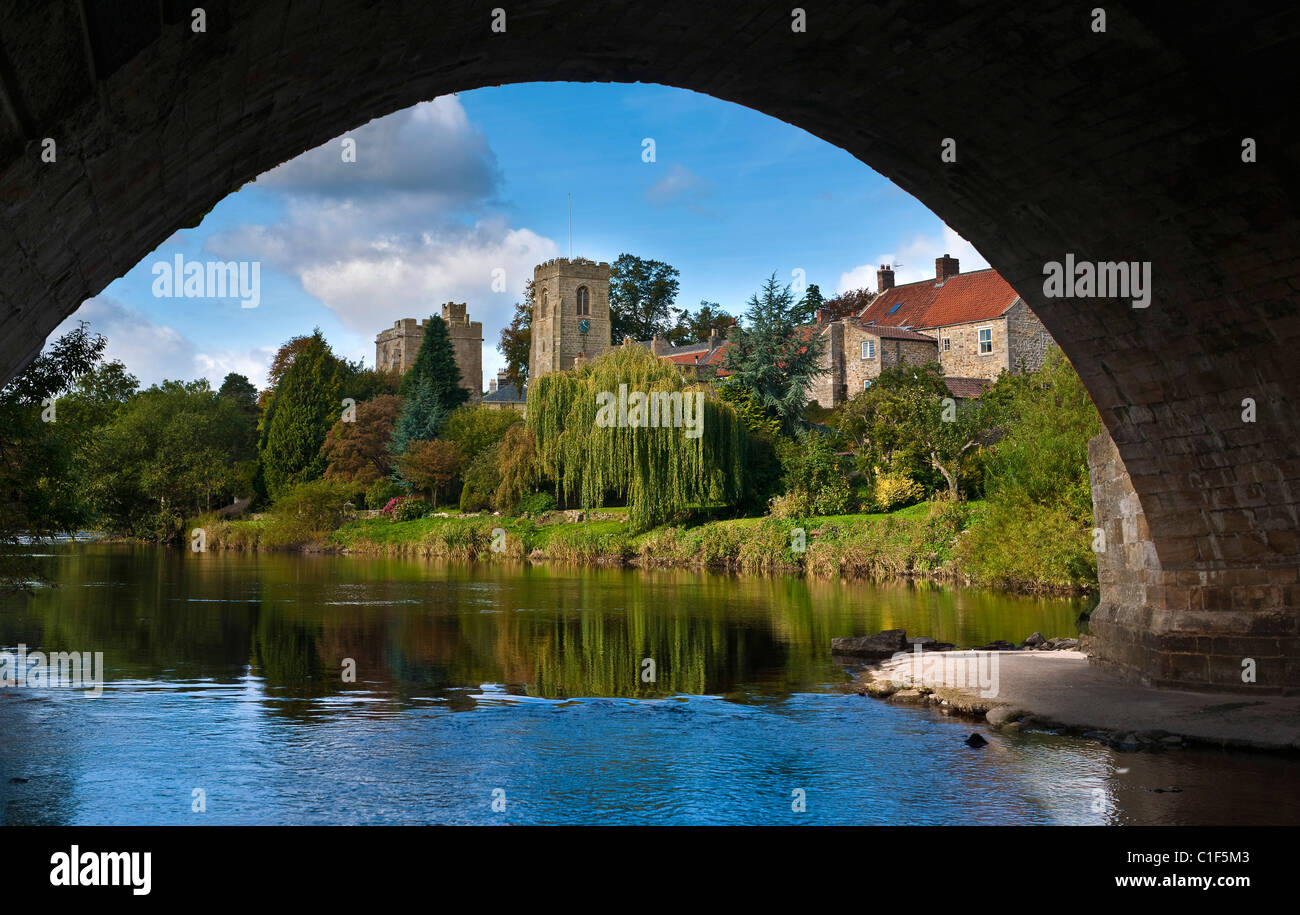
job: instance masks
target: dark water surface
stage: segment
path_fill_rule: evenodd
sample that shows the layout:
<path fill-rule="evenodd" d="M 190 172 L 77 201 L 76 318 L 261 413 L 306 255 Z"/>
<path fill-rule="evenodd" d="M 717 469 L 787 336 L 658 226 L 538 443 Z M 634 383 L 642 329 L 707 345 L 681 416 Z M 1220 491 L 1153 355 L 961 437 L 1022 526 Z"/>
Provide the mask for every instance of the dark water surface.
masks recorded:
<path fill-rule="evenodd" d="M 57 586 L 0 599 L 0 647 L 104 652 L 107 675 L 101 699 L 66 689 L 0 689 L 0 820 L 6 824 L 591 823 L 714 824 L 1294 823 L 1300 820 L 1296 761 L 1287 758 L 1190 750 L 1122 754 L 1088 741 L 1046 734 L 999 735 L 967 721 L 838 692 L 851 674 L 829 656 L 829 639 L 898 627 L 962 645 L 1074 634 L 1081 603 L 924 586 L 736 577 L 688 572 L 482 565 L 332 556 L 201 554 L 129 545 L 67 544 L 44 551 L 48 573 Z M 973 751 L 961 741 L 978 728 L 990 745 Z M 646 658 L 655 660 L 655 683 L 641 681 Z M 355 664 L 355 683 L 342 680 L 347 658 Z M 200 790 L 207 811 L 193 811 Z"/>

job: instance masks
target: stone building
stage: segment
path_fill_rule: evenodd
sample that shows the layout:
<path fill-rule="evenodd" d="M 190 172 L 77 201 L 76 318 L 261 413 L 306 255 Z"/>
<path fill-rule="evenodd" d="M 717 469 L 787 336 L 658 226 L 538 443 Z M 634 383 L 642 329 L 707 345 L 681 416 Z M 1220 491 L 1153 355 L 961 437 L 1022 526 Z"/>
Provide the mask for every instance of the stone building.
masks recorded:
<path fill-rule="evenodd" d="M 814 384 L 814 398 L 822 405 L 832 408 L 865 388 L 882 370 L 905 360 L 914 364 L 938 360 L 951 391 L 958 397 L 976 396 L 1003 372 L 1033 371 L 1040 367 L 1054 341 L 1027 305 L 995 270 L 988 269 L 961 274 L 958 260 L 946 255 L 936 259 L 936 278 L 895 287 L 893 269 L 884 264 L 877 270 L 878 296 L 859 314 L 823 325 L 818 331 L 829 338 L 823 363 L 826 373 Z"/>
<path fill-rule="evenodd" d="M 528 378 L 535 379 L 550 373 L 572 368 L 576 359 L 593 359 L 610 349 L 609 263 L 598 263 L 585 259 L 557 258 L 536 266 L 534 273 L 534 296 Z"/>
<path fill-rule="evenodd" d="M 461 374 L 462 385 L 470 391 L 470 403 L 479 403 L 482 398 L 482 322 L 469 320 L 466 303 L 449 303 L 441 307 L 441 318 L 446 323 L 456 362 Z M 415 363 L 429 319 L 404 318 L 395 322 L 393 327 L 380 332 L 376 339 L 376 367 L 378 371 L 404 374 Z"/>
<path fill-rule="evenodd" d="M 512 409 L 520 410 L 521 414 L 525 412 L 526 400 L 526 395 L 506 379 L 506 370 L 498 370 L 497 376 L 489 381 L 488 392 L 483 396 L 482 406 L 497 410 Z"/>

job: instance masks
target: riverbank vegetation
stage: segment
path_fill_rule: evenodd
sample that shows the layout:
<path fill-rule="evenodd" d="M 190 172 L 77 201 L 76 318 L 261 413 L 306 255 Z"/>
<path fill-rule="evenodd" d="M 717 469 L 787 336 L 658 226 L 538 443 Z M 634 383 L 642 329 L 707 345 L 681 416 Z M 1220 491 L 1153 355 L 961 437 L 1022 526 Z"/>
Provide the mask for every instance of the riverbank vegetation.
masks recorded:
<path fill-rule="evenodd" d="M 470 404 L 444 323 L 432 316 L 416 364 L 403 376 L 381 374 L 337 357 L 319 331 L 287 341 L 276 354 L 264 391 L 233 372 L 214 391 L 206 380 L 164 382 L 142 390 L 121 362 L 102 362 L 103 341 L 79 327 L 3 389 L 0 479 L 6 502 L 2 541 L 13 550 L 23 536 L 89 528 L 136 539 L 238 549 L 334 549 L 457 557 L 707 566 L 754 572 L 791 571 L 830 576 L 931 575 L 1022 590 L 1082 590 L 1096 585 L 1086 450 L 1100 426 L 1095 409 L 1068 361 L 1055 350 L 1038 372 L 1003 375 L 977 400 L 953 400 L 937 364 L 897 366 L 833 412 L 803 405 L 817 373 L 816 340 L 801 329 L 808 307 L 770 278 L 751 299 L 718 378 L 699 384 L 639 346 L 616 347 L 598 359 L 534 380 L 527 391 L 527 414 Z"/>

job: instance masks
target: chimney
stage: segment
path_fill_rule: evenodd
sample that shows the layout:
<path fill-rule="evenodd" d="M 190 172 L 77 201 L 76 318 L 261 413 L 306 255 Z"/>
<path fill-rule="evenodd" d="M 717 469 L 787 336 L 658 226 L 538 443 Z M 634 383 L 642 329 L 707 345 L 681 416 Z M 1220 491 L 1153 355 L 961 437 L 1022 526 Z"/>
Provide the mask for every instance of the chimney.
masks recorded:
<path fill-rule="evenodd" d="M 489 393 L 495 393 L 498 389 L 498 382 L 496 378 L 494 378 L 489 380 L 489 386 L 488 384 Z"/>
<path fill-rule="evenodd" d="M 947 253 L 940 258 L 936 258 L 936 283 L 943 283 L 949 278 L 959 273 L 959 259 L 951 258 Z"/>
<path fill-rule="evenodd" d="M 650 349 L 653 354 L 658 356 L 667 351 L 668 347 L 667 342 L 662 339 L 658 333 L 654 333 L 650 343 Z"/>
<path fill-rule="evenodd" d="M 894 270 L 888 265 L 881 265 L 877 271 L 878 285 L 878 293 L 882 293 L 885 291 L 894 287 Z"/>
<path fill-rule="evenodd" d="M 718 333 L 717 328 L 713 327 L 710 331 L 710 335 L 708 341 L 709 351 L 716 350 L 721 345 L 722 339 Z"/>

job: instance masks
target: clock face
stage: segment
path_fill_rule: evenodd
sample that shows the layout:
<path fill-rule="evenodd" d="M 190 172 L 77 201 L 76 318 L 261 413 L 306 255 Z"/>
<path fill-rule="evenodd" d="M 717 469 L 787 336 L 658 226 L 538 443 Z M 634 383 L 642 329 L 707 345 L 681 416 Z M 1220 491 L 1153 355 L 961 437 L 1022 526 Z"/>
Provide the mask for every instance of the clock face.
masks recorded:
<path fill-rule="evenodd" d="M 590 320 L 583 318 L 578 323 L 578 327 L 580 331 L 585 334 L 589 332 L 590 326 Z"/>

